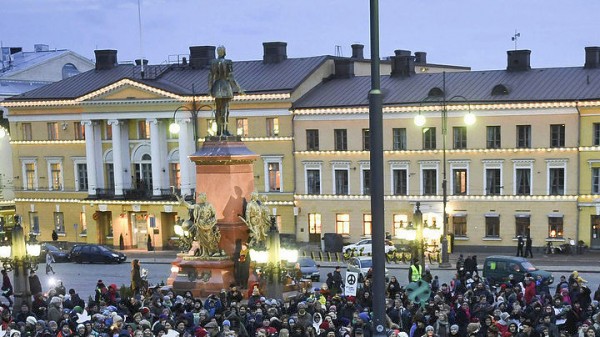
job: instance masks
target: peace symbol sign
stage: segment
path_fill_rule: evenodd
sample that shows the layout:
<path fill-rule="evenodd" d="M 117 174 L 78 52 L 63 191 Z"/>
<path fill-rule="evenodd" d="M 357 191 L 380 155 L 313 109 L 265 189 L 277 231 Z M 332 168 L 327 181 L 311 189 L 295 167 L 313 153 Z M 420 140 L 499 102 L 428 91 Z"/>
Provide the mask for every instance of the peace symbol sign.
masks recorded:
<path fill-rule="evenodd" d="M 353 274 L 351 274 L 347 276 L 347 282 L 349 285 L 353 285 L 355 284 L 357 280 L 356 281 L 356 276 Z"/>

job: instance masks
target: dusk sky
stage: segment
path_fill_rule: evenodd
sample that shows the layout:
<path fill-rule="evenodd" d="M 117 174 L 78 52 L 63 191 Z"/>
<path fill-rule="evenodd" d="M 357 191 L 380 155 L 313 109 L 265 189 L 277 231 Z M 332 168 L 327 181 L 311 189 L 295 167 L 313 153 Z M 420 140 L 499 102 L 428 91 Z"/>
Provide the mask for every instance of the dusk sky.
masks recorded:
<path fill-rule="evenodd" d="M 227 57 L 235 61 L 261 59 L 263 51 L 262 42 L 283 41 L 288 43 L 287 53 L 289 58 L 336 54 L 336 46 L 340 46 L 342 56 L 351 56 L 351 43 L 365 44 L 365 57 L 369 58 L 369 0 L 141 0 L 143 54 L 140 45 L 138 13 L 138 0 L 1 0 L 0 41 L 4 47 L 24 47 L 24 51 L 32 51 L 35 43 L 47 44 L 53 49 L 70 49 L 92 60 L 96 49 L 117 49 L 119 62 L 131 61 L 144 55 L 153 65 L 163 63 L 172 55 L 189 53 L 189 45 L 224 45 L 227 49 Z M 584 46 L 600 46 L 598 17 L 600 0 L 410 0 L 380 0 L 380 56 L 391 56 L 396 49 L 427 52 L 428 63 L 470 66 L 474 70 L 501 69 L 506 68 L 506 51 L 516 48 L 511 38 L 517 30 L 520 34 L 518 49 L 531 49 L 531 64 L 534 68 L 580 66 L 584 65 Z"/>

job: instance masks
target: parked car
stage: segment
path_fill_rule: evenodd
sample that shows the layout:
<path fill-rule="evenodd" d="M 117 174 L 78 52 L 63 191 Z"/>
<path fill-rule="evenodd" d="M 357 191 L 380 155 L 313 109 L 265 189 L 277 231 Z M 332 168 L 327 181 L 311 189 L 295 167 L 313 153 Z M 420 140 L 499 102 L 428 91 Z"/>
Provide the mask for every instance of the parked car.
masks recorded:
<path fill-rule="evenodd" d="M 47 254 L 51 254 L 54 258 L 55 262 L 59 263 L 60 262 L 67 262 L 69 261 L 68 256 L 68 252 L 52 244 L 48 243 L 42 243 L 41 246 L 41 250 L 39 258 L 40 263 L 41 262 L 45 262 Z"/>
<path fill-rule="evenodd" d="M 299 257 L 296 263 L 300 270 L 304 279 L 311 279 L 312 281 L 319 282 L 320 280 L 320 266 L 316 264 L 314 260 L 308 257 Z"/>
<path fill-rule="evenodd" d="M 343 252 L 349 253 L 354 250 L 360 253 L 362 248 L 362 255 L 370 255 L 372 252 L 372 238 L 365 238 L 367 239 L 362 239 L 355 243 L 347 245 L 343 247 Z M 396 250 L 396 248 L 393 243 L 393 242 L 389 240 L 385 240 L 385 252 L 386 254 L 393 250 Z"/>
<path fill-rule="evenodd" d="M 69 253 L 69 261 L 77 263 L 85 263 L 83 262 L 94 263 L 98 262 L 101 263 L 121 263 L 126 261 L 126 255 L 120 252 L 115 251 L 107 247 L 102 245 L 90 244 L 84 244 L 80 245 L 75 245 Z"/>
<path fill-rule="evenodd" d="M 355 272 L 359 274 L 359 282 L 363 282 L 373 265 L 372 258 L 371 256 L 357 256 L 359 257 L 354 257 L 348 260 L 347 271 L 350 272 Z M 385 279 L 387 283 L 389 279 L 389 270 L 385 267 Z"/>
<path fill-rule="evenodd" d="M 550 272 L 536 268 L 533 264 L 523 257 L 506 256 L 497 255 L 493 256 L 490 256 L 485 259 L 483 269 L 483 277 L 487 279 L 492 285 L 496 285 L 504 283 L 508 281 L 509 275 L 513 275 L 514 279 L 519 282 L 523 281 L 524 278 L 527 273 L 531 274 L 535 278 L 540 275 L 549 284 L 553 283 L 553 277 Z"/>

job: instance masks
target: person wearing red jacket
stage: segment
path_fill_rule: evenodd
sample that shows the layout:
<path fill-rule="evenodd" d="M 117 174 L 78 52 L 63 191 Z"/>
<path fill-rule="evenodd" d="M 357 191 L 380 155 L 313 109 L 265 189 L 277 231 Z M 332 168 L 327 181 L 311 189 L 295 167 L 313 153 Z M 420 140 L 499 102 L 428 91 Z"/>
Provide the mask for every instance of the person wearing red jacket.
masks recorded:
<path fill-rule="evenodd" d="M 529 305 L 534 299 L 536 295 L 536 285 L 532 278 L 530 277 L 526 277 L 524 281 L 525 285 L 524 298 L 526 305 Z"/>

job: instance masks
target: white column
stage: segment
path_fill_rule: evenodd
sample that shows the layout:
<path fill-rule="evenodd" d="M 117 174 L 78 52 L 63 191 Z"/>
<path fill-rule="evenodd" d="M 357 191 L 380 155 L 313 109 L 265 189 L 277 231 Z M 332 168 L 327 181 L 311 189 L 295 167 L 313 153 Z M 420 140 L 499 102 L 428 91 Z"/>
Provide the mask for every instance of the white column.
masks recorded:
<path fill-rule="evenodd" d="M 123 196 L 124 183 L 123 176 L 123 153 L 121 131 L 121 125 L 122 123 L 118 120 L 108 120 L 108 124 L 111 126 L 112 132 L 112 139 L 113 161 L 113 167 L 115 187 L 115 196 Z"/>
<path fill-rule="evenodd" d="M 97 156 L 95 152 L 94 137 L 94 128 L 95 122 L 89 120 L 80 122 L 84 125 L 86 137 L 85 136 L 86 146 L 86 160 L 87 164 L 88 186 L 88 196 L 96 196 L 97 182 L 97 178 L 96 165 L 95 161 Z"/>
<path fill-rule="evenodd" d="M 158 119 L 148 119 L 151 128 L 150 132 L 150 136 L 152 164 L 152 186 L 153 196 L 161 197 L 161 168 L 159 136 L 159 123 L 160 123 Z"/>
<path fill-rule="evenodd" d="M 179 160 L 180 166 L 181 188 L 181 192 L 182 196 L 188 195 L 192 194 L 191 190 L 194 188 L 190 173 L 192 164 L 188 157 L 191 154 L 192 150 L 190 147 L 190 138 L 193 137 L 189 129 L 191 119 L 187 118 L 175 120 L 180 125 L 179 140 Z"/>

